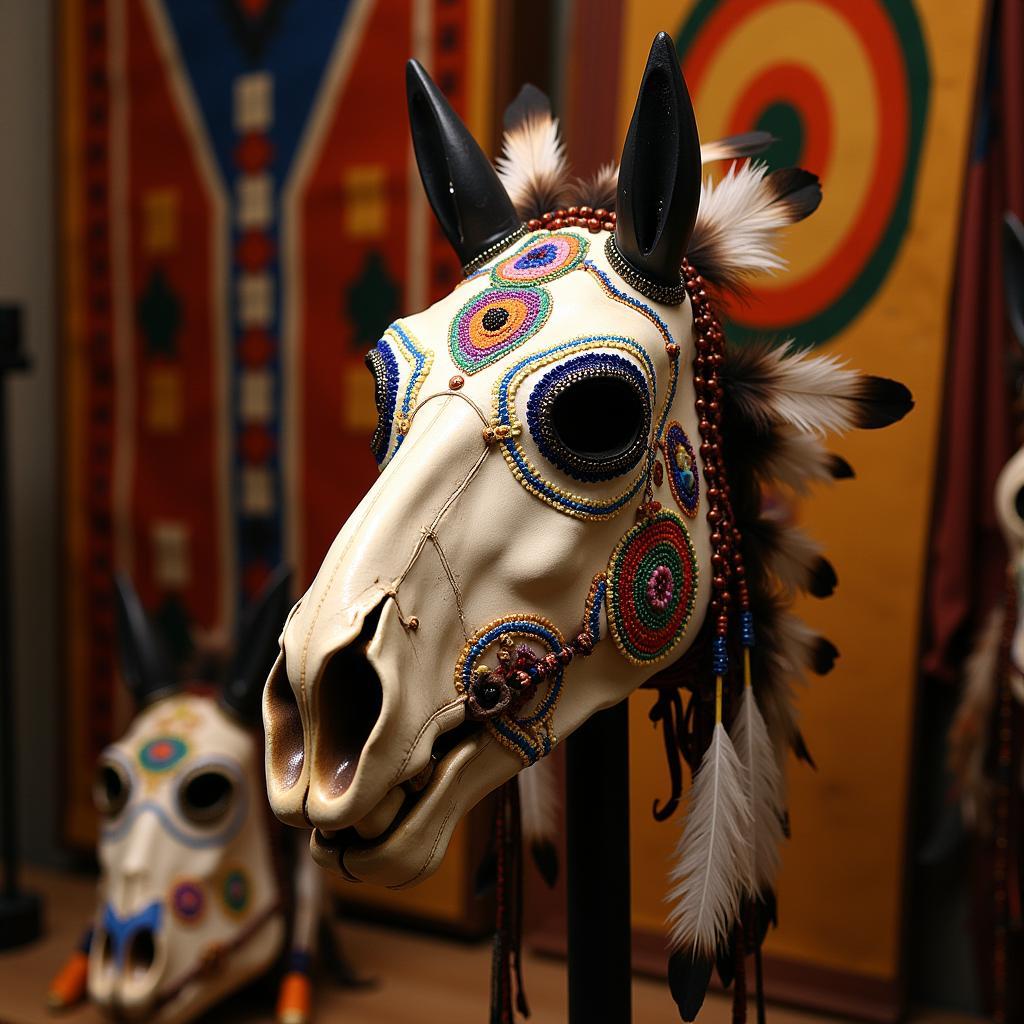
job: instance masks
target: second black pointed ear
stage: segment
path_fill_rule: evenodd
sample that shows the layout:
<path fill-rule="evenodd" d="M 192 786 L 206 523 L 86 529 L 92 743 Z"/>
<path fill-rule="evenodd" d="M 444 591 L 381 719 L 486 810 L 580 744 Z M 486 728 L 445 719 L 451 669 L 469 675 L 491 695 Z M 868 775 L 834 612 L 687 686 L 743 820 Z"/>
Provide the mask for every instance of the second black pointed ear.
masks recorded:
<path fill-rule="evenodd" d="M 521 222 L 495 170 L 466 127 L 421 65 L 416 60 L 409 60 L 406 72 L 407 99 L 414 152 L 426 194 L 440 225 L 463 265 L 467 266 L 521 228 Z"/>
<path fill-rule="evenodd" d="M 1003 267 L 1004 293 L 1008 317 L 1018 343 L 1024 346 L 1024 226 L 1015 214 L 1008 211 L 1003 216 Z"/>
<path fill-rule="evenodd" d="M 178 690 L 175 672 L 130 580 L 119 573 L 115 578 L 115 593 L 117 609 L 117 635 L 121 671 L 126 686 L 138 707 L 142 707 Z"/>
<path fill-rule="evenodd" d="M 639 276 L 661 287 L 679 287 L 680 268 L 696 218 L 700 195 L 701 171 L 700 145 L 691 101 L 686 88 L 672 39 L 661 31 L 652 45 L 622 153 L 618 178 L 616 244 L 620 254 Z"/>
<path fill-rule="evenodd" d="M 290 595 L 291 572 L 287 566 L 279 566 L 244 612 L 239 626 L 235 654 L 221 694 L 222 703 L 246 724 L 255 725 L 260 721 L 264 686 L 279 652 L 278 640 L 291 604 Z"/>

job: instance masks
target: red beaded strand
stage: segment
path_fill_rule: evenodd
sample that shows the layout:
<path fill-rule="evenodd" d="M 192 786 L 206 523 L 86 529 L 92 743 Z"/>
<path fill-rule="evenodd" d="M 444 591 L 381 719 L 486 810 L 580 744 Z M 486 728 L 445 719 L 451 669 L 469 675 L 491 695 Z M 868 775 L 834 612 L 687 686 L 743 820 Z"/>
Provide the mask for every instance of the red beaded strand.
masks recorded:
<path fill-rule="evenodd" d="M 582 206 L 573 206 L 545 212 L 538 218 L 527 221 L 527 228 L 532 231 L 537 230 L 557 231 L 566 227 L 578 227 L 585 228 L 594 234 L 602 230 L 614 231 L 616 224 L 616 213 L 602 208 L 595 208 L 586 205 Z"/>
<path fill-rule="evenodd" d="M 700 447 L 708 506 L 707 517 L 711 530 L 712 593 L 710 607 L 715 636 L 715 675 L 725 675 L 726 655 L 731 610 L 736 596 L 742 612 L 749 610 L 749 594 L 730 497 L 730 490 L 723 459 L 722 416 L 723 387 L 721 373 L 725 358 L 725 335 L 720 323 L 712 310 L 703 279 L 688 262 L 683 262 L 683 278 L 691 301 L 695 340 L 694 372 L 695 404 L 701 441 Z M 729 587 L 736 585 L 736 595 Z"/>

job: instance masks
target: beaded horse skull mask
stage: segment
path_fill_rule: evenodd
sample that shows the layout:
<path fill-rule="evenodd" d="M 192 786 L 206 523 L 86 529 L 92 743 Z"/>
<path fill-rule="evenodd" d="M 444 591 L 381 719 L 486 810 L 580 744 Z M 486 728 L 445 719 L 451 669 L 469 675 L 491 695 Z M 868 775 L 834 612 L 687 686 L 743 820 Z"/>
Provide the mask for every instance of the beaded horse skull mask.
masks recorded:
<path fill-rule="evenodd" d="M 759 483 L 777 479 L 797 490 L 848 471 L 815 437 L 824 431 L 893 423 L 912 405 L 905 387 L 843 369 L 837 360 L 764 345 L 729 354 L 708 293 L 740 287 L 745 274 L 782 267 L 774 246 L 777 230 L 811 213 L 821 197 L 817 178 L 804 171 L 738 163 L 715 185 L 702 183 L 702 162 L 747 156 L 769 140 L 754 134 L 702 147 L 672 42 L 662 33 L 652 46 L 621 160 L 586 183 L 569 178 L 556 123 L 537 91 L 525 89 L 508 116 L 505 150 L 496 172 L 422 68 L 410 61 L 407 82 L 413 142 L 427 197 L 466 269 L 466 279 L 431 308 L 393 323 L 369 356 L 381 419 L 372 443 L 382 474 L 340 532 L 308 592 L 291 611 L 263 701 L 271 805 L 283 821 L 316 828 L 311 844 L 316 861 L 352 878 L 400 888 L 423 880 L 438 867 L 456 824 L 480 799 L 541 758 L 598 710 L 613 705 L 689 651 L 701 671 L 700 706 L 714 716 L 716 676 L 727 723 L 737 704 L 731 648 L 752 639 L 751 617 L 758 612 L 764 712 L 778 755 L 800 740 L 782 676 L 828 666 L 831 646 L 783 611 L 790 589 L 830 590 L 830 568 L 809 539 L 776 517 L 760 517 Z M 734 884 L 714 922 L 697 925 L 713 937 L 727 924 Z M 741 530 L 751 516 L 759 523 L 748 543 Z"/>
<path fill-rule="evenodd" d="M 266 674 L 276 654 L 279 625 L 287 608 L 288 574 L 280 570 L 243 617 L 236 654 L 224 687 L 216 693 L 181 692 L 171 665 L 129 582 L 117 580 L 122 673 L 139 710 L 125 734 L 101 753 L 94 790 L 100 825 L 98 856 L 102 869 L 94 922 L 82 945 L 50 986 L 50 1005 L 64 1008 L 87 996 L 111 1019 L 173 1024 L 192 1020 L 229 994 L 276 966 L 289 949 L 292 963 L 282 986 L 281 1005 L 290 1024 L 308 1019 L 300 997 L 308 980 L 294 966 L 312 953 L 321 914 L 320 875 L 308 857 L 300 861 L 293 879 L 282 873 L 280 829 L 265 804 L 258 708 Z"/>

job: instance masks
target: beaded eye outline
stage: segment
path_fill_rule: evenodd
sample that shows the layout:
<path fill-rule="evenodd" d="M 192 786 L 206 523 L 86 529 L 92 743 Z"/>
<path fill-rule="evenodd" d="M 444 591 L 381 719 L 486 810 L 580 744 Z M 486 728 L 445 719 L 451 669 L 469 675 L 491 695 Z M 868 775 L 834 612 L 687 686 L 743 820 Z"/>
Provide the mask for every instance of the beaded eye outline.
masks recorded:
<path fill-rule="evenodd" d="M 527 421 L 531 435 L 541 454 L 560 471 L 582 483 L 597 483 L 611 480 L 635 468 L 647 451 L 651 427 L 651 397 L 647 382 L 636 363 L 616 353 L 596 351 L 580 354 L 561 361 L 534 385 L 527 404 Z"/>
<path fill-rule="evenodd" d="M 494 286 L 521 287 L 534 286 L 552 281 L 582 266 L 586 259 L 589 249 L 589 242 L 584 237 L 573 232 L 562 231 L 549 233 L 540 232 L 530 237 L 511 255 L 494 266 L 490 275 Z"/>
<path fill-rule="evenodd" d="M 583 353 L 600 351 L 616 354 L 629 360 L 643 377 L 651 404 L 657 392 L 657 376 L 650 356 L 643 345 L 634 339 L 619 335 L 595 335 L 576 338 L 525 356 L 509 367 L 496 382 L 493 389 L 491 427 L 496 431 L 503 456 L 516 479 L 538 498 L 559 511 L 583 520 L 601 520 L 610 518 L 621 512 L 642 489 L 653 461 L 653 450 L 650 432 L 643 436 L 643 450 L 647 456 L 641 458 L 636 473 L 627 476 L 612 495 L 586 495 L 571 490 L 548 478 L 550 471 L 537 466 L 520 439 L 524 429 L 517 412 L 517 396 L 526 380 L 544 367 Z M 664 407 L 656 419 L 660 426 L 675 393 L 675 374 L 672 374 L 664 400 Z M 561 469 L 553 462 L 553 469 Z"/>
<path fill-rule="evenodd" d="M 433 352 L 421 346 L 401 321 L 397 321 L 385 331 L 384 335 L 367 354 L 364 361 L 374 377 L 375 401 L 378 419 L 371 441 L 371 449 L 379 469 L 383 469 L 400 447 L 422 385 L 433 363 Z"/>
<path fill-rule="evenodd" d="M 453 361 L 468 375 L 472 375 L 500 360 L 536 334 L 546 323 L 553 307 L 550 293 L 542 287 L 502 287 L 487 287 L 464 304 L 455 315 L 449 328 L 449 348 Z"/>

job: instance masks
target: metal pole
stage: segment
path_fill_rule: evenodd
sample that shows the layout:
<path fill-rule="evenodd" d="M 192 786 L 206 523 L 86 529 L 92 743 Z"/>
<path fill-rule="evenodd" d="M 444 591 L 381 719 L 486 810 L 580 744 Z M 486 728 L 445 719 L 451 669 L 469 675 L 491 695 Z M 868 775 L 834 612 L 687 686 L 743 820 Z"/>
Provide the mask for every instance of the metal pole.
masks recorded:
<path fill-rule="evenodd" d="M 2 888 L 0 892 L 0 949 L 23 945 L 36 939 L 41 931 L 41 905 L 38 896 L 19 889 L 16 790 L 15 774 L 16 768 L 15 747 L 12 608 L 9 515 L 9 498 L 6 390 L 8 372 L 27 368 L 27 362 L 20 350 L 21 321 L 17 307 L 0 307 L 0 846 L 2 850 Z"/>
<path fill-rule="evenodd" d="M 567 843 L 569 1024 L 631 1024 L 631 900 L 629 811 L 628 700 L 594 715 L 567 740 Z"/>

